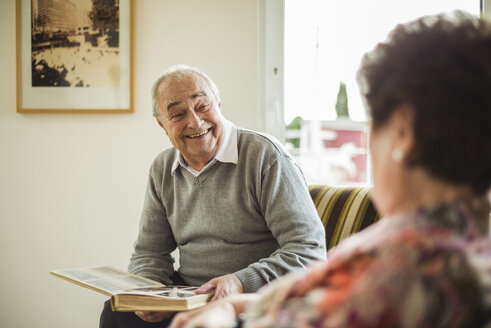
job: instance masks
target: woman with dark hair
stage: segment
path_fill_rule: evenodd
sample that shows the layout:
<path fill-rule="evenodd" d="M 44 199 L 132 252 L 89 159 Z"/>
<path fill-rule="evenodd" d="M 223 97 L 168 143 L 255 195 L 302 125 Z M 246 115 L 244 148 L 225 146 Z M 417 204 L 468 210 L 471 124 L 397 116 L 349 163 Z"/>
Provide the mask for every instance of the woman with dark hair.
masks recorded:
<path fill-rule="evenodd" d="M 378 209 L 384 216 L 378 223 L 347 239 L 328 253 L 327 262 L 320 263 L 301 273 L 294 273 L 277 280 L 257 294 L 237 295 L 211 304 L 205 308 L 177 315 L 171 327 L 372 327 L 482 327 L 491 320 L 491 241 L 488 235 L 490 207 L 488 196 L 491 182 L 491 28 L 487 22 L 456 11 L 451 16 L 443 15 L 422 18 L 411 23 L 397 26 L 386 42 L 378 44 L 374 50 L 363 58 L 358 75 L 359 84 L 368 110 L 372 118 L 370 143 L 374 184 L 372 196 Z"/>

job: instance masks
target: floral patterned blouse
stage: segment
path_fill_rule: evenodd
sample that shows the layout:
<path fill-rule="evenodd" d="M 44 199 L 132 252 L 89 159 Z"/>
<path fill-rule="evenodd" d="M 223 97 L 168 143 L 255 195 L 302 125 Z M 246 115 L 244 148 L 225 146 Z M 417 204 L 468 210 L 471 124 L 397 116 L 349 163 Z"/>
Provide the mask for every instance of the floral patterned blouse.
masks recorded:
<path fill-rule="evenodd" d="M 385 218 L 361 232 L 350 237 L 328 252 L 327 262 L 318 263 L 308 270 L 288 275 L 263 289 L 261 301 L 251 305 L 246 313 L 243 326 L 249 328 L 272 327 L 418 327 L 481 327 L 491 314 L 491 242 L 486 229 L 489 218 L 489 203 L 487 199 L 474 199 L 444 205 L 390 218 Z"/>

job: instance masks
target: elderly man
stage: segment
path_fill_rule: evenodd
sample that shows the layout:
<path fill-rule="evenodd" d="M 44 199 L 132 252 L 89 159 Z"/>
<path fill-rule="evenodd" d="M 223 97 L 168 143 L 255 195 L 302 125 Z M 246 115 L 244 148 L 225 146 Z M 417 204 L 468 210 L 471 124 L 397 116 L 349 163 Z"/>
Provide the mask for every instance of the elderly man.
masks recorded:
<path fill-rule="evenodd" d="M 164 130 L 174 147 L 164 151 L 155 159 L 151 168 L 139 233 L 129 267 L 130 272 L 168 284 L 176 283 L 200 286 L 197 293 L 214 292 L 212 301 L 233 293 L 253 292 L 274 279 L 291 271 L 299 269 L 316 260 L 324 259 L 326 253 L 324 230 L 311 200 L 303 175 L 290 156 L 278 142 L 266 135 L 237 127 L 222 116 L 218 88 L 209 77 L 198 69 L 186 66 L 175 66 L 165 70 L 153 86 L 153 113 L 158 123 Z M 101 327 L 153 327 L 153 323 L 158 322 L 158 327 L 165 327 L 171 314 L 163 312 L 138 312 L 134 314 L 111 312 L 107 305 L 101 317 Z M 174 272 L 171 254 L 177 247 L 180 255 L 178 272 Z"/>

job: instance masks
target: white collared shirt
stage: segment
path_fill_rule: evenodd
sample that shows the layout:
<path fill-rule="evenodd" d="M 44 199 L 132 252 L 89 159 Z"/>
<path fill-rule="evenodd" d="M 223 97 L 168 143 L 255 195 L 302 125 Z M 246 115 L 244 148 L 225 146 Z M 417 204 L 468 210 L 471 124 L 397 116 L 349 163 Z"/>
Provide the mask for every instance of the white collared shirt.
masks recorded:
<path fill-rule="evenodd" d="M 196 170 L 189 166 L 185 161 L 181 153 L 177 156 L 172 168 L 173 173 L 177 168 L 180 165 L 185 168 L 196 177 L 198 176 L 218 161 L 225 163 L 230 163 L 237 164 L 238 160 L 237 130 L 237 127 L 232 123 L 224 118 L 223 119 L 224 133 L 223 140 L 222 144 L 215 157 L 206 164 L 201 171 Z"/>

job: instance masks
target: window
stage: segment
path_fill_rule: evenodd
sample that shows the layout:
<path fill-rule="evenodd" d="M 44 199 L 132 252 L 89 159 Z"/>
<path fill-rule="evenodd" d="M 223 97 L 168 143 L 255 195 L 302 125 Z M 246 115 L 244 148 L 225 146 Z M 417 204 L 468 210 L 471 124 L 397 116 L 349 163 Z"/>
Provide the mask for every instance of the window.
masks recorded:
<path fill-rule="evenodd" d="M 384 40 L 388 33 L 396 24 L 412 20 L 420 16 L 459 9 L 478 15 L 480 11 L 480 0 L 417 0 L 405 1 L 383 0 L 328 0 L 284 0 L 284 118 L 286 129 L 284 136 L 287 146 L 301 167 L 309 183 L 344 184 L 365 184 L 370 182 L 367 147 L 368 131 L 367 120 L 355 78 L 356 72 L 363 54 L 373 48 L 377 42 Z"/>

